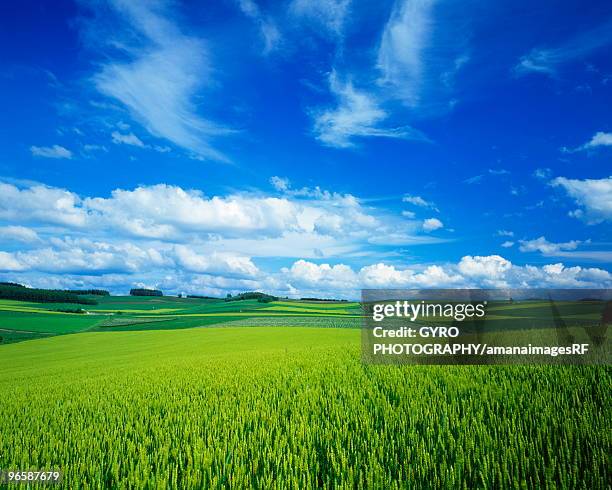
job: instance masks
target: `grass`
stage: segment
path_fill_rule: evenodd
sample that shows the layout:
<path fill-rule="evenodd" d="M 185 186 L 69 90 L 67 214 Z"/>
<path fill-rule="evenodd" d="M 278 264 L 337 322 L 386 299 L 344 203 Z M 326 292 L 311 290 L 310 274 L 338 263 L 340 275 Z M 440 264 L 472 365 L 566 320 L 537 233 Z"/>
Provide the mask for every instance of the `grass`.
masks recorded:
<path fill-rule="evenodd" d="M 59 334 L 77 332 L 90 328 L 100 321 L 103 317 L 92 315 L 73 314 L 59 313 L 52 315 L 44 313 L 34 313 L 15 311 L 0 311 L 0 328 L 5 330 L 24 331 L 30 331 Z"/>
<path fill-rule="evenodd" d="M 609 367 L 370 366 L 361 364 L 358 329 L 253 327 L 95 333 L 61 336 L 0 347 L 0 468 L 60 467 L 66 471 L 65 488 L 132 487 L 170 488 L 254 487 L 449 488 L 608 488 L 612 374 Z"/>

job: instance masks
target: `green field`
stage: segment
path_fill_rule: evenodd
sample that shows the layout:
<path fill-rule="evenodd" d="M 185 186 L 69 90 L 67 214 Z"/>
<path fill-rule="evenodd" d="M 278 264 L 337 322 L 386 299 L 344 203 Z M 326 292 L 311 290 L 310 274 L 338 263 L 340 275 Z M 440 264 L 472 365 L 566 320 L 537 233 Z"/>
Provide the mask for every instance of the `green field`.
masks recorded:
<path fill-rule="evenodd" d="M 0 338 L 6 343 L 49 335 L 102 330 L 147 330 L 174 329 L 209 326 L 263 324 L 269 326 L 279 325 L 290 326 L 294 324 L 301 326 L 339 326 L 356 328 L 360 326 L 359 317 L 361 310 L 357 303 L 329 303 L 286 301 L 276 301 L 269 303 L 261 303 L 256 300 L 230 301 L 166 297 L 87 296 L 97 301 L 98 305 L 88 305 L 37 303 L 0 299 Z M 88 314 L 66 313 L 57 310 L 69 309 L 83 308 Z"/>
<path fill-rule="evenodd" d="M 356 303 L 234 302 L 164 298 L 109 297 L 88 308 L 89 315 L 50 312 L 63 306 L 0 301 L 0 327 L 3 335 L 31 335 L 30 340 L 0 346 L 0 469 L 59 468 L 65 472 L 64 488 L 330 488 L 610 488 L 609 456 L 612 448 L 612 370 L 607 366 L 376 366 L 361 363 L 359 320 L 360 307 Z"/>

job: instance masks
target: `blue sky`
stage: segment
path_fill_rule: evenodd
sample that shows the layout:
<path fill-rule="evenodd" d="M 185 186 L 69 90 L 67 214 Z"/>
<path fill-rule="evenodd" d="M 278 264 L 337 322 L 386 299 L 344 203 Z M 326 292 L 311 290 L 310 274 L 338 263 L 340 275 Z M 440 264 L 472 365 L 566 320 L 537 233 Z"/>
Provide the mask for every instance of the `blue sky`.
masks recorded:
<path fill-rule="evenodd" d="M 166 291 L 214 294 L 259 289 L 290 296 L 317 295 L 355 297 L 360 287 L 611 287 L 612 155 L 612 7 L 609 2 L 492 2 L 405 0 L 386 1 L 328 0 L 181 2 L 105 1 L 20 2 L 0 7 L 0 91 L 4 110 L 0 114 L 0 279 L 51 287 L 104 287 L 120 293 L 134 286 L 160 287 Z"/>

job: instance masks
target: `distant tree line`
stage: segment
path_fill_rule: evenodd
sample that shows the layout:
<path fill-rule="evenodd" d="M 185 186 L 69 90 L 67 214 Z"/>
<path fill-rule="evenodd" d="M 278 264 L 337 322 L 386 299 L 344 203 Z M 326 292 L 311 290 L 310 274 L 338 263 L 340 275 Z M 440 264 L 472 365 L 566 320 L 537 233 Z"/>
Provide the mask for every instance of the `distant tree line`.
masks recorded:
<path fill-rule="evenodd" d="M 344 299 L 331 299 L 325 298 L 307 297 L 303 297 L 305 298 L 300 298 L 300 300 L 305 301 L 310 301 L 329 302 L 348 302 L 348 300 Z"/>
<path fill-rule="evenodd" d="M 186 295 L 187 298 L 200 299 L 206 299 L 210 300 L 219 299 L 221 298 L 212 297 L 212 296 L 193 295 Z"/>
<path fill-rule="evenodd" d="M 21 301 L 26 301 L 46 303 L 72 303 L 90 305 L 98 304 L 96 300 L 80 297 L 76 294 L 60 290 L 40 289 L 30 288 L 17 284 L 8 284 L 4 283 L 0 285 L 0 299 L 7 299 Z"/>
<path fill-rule="evenodd" d="M 109 291 L 97 289 L 85 289 L 83 290 L 67 290 L 63 291 L 65 292 L 78 295 L 89 295 L 106 296 L 110 296 L 110 295 Z"/>
<path fill-rule="evenodd" d="M 265 303 L 278 300 L 278 297 L 270 295 L 260 292 L 246 292 L 233 296 L 230 294 L 228 294 L 224 301 L 240 301 L 244 300 L 255 299 L 259 302 Z"/>
<path fill-rule="evenodd" d="M 48 311 L 53 311 L 66 313 L 79 314 L 83 314 L 87 313 L 85 309 L 80 308 L 76 308 L 72 309 L 68 308 L 59 308 L 61 309 L 56 309 L 50 310 Z"/>
<path fill-rule="evenodd" d="M 138 288 L 134 288 L 130 290 L 130 295 L 133 296 L 163 296 L 163 295 L 162 291 L 154 289 Z"/>

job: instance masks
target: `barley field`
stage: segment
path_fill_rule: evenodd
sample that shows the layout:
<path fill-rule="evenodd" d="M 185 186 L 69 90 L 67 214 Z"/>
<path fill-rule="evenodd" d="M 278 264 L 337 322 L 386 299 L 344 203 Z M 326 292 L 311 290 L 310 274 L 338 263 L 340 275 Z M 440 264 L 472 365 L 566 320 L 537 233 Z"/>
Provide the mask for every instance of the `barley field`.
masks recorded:
<path fill-rule="evenodd" d="M 277 327 L 236 327 L 78 333 L 0 346 L 0 469 L 59 468 L 64 472 L 63 487 L 68 488 L 383 488 L 609 488 L 612 408 L 610 395 L 612 372 L 609 367 L 517 366 L 368 366 L 360 361 L 359 330 L 349 328 Z"/>

